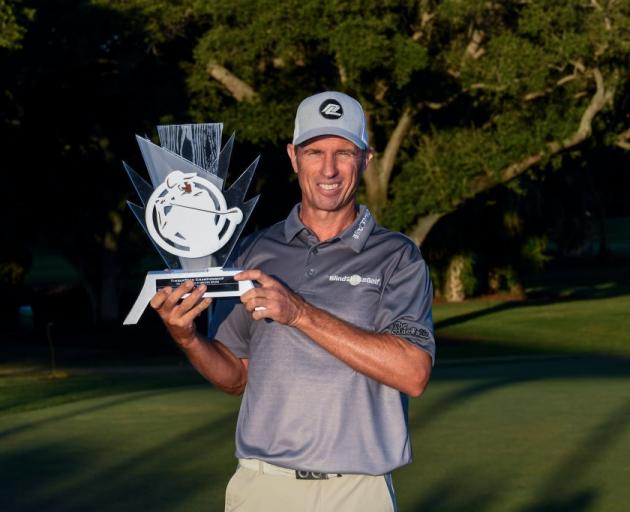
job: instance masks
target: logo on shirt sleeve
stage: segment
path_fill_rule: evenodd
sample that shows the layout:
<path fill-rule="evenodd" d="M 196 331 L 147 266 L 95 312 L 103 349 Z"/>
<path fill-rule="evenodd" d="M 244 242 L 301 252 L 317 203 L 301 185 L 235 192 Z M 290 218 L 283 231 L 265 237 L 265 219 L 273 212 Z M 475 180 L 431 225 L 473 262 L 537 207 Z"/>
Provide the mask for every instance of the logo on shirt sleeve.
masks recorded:
<path fill-rule="evenodd" d="M 401 336 L 409 336 L 416 337 L 423 340 L 430 340 L 431 338 L 430 332 L 424 328 L 420 328 L 413 326 L 411 326 L 407 323 L 399 320 L 394 323 L 390 331 L 392 335 Z"/>

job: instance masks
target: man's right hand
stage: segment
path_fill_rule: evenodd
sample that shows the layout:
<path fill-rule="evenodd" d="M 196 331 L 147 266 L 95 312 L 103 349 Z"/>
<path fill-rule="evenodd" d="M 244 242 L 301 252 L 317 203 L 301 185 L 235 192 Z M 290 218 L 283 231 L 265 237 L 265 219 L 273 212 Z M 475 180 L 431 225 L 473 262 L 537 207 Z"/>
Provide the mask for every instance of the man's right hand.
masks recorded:
<path fill-rule="evenodd" d="M 194 289 L 194 283 L 189 280 L 175 289 L 168 287 L 162 289 L 156 293 L 150 302 L 151 307 L 156 310 L 175 342 L 184 349 L 195 343 L 198 339 L 198 335 L 194 321 L 212 302 L 211 298 L 202 299 L 202 295 L 206 290 L 205 284 Z M 182 297 L 187 293 L 191 294 L 183 300 Z"/>

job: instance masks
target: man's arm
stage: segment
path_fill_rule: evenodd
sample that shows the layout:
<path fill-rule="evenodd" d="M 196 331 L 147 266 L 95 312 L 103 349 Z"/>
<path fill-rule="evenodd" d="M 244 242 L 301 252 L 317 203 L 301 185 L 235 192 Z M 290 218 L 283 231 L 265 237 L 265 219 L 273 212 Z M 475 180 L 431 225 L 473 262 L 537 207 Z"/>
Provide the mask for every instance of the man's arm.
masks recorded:
<path fill-rule="evenodd" d="M 230 394 L 240 394 L 244 391 L 247 381 L 248 359 L 239 359 L 224 345 L 218 341 L 211 341 L 197 332 L 194 321 L 211 304 L 211 298 L 202 299 L 202 295 L 206 290 L 205 284 L 194 289 L 193 281 L 187 281 L 176 289 L 166 288 L 159 291 L 152 299 L 150 303 L 152 308 L 156 310 L 163 321 L 169 333 L 188 358 L 193 366 L 208 380 L 218 388 Z M 185 293 L 191 293 L 188 297 L 179 302 Z"/>
<path fill-rule="evenodd" d="M 297 328 L 333 355 L 347 364 L 355 370 L 375 380 L 412 396 L 419 396 L 426 387 L 431 373 L 432 361 L 428 353 L 405 340 L 391 334 L 370 332 L 352 325 L 306 302 L 277 281 L 259 270 L 248 270 L 235 276 L 236 280 L 248 279 L 257 281 L 262 286 L 250 290 L 241 297 L 242 302 L 255 320 L 266 318 Z"/>

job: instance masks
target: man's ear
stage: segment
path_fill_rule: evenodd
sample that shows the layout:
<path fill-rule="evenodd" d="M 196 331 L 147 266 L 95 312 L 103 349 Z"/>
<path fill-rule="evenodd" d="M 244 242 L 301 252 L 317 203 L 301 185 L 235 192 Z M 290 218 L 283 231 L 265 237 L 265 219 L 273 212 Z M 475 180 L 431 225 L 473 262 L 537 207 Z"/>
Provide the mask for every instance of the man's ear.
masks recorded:
<path fill-rule="evenodd" d="M 288 144 L 287 145 L 287 152 L 291 162 L 291 164 L 295 173 L 297 174 L 298 170 L 297 161 L 297 147 L 290 143 Z"/>
<path fill-rule="evenodd" d="M 365 162 L 365 168 L 367 168 L 375 153 L 374 148 L 370 147 L 368 147 L 367 151 L 366 149 Z"/>
<path fill-rule="evenodd" d="M 362 164 L 361 175 L 362 176 L 366 170 L 375 153 L 373 148 L 372 147 L 368 147 L 364 152 L 363 160 Z"/>

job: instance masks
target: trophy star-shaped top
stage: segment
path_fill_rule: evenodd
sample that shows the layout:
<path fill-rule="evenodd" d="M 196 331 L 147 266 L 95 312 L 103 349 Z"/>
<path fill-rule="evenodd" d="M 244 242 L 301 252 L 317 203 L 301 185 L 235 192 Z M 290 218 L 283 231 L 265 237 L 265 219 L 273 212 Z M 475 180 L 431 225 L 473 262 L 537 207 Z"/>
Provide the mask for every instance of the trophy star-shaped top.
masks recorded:
<path fill-rule="evenodd" d="M 250 165 L 223 195 L 223 187 L 234 141 L 234 133 L 222 149 L 220 145 L 222 129 L 222 123 L 157 126 L 162 147 L 154 144 L 146 137 L 136 137 L 151 179 L 153 187 L 123 162 L 124 166 L 145 208 L 129 203 L 131 209 L 169 268 L 174 268 L 173 261 L 174 254 L 178 259 L 183 270 L 194 270 L 223 265 L 228 259 L 257 201 L 257 196 L 245 202 L 245 196 L 258 162 L 259 157 Z"/>
<path fill-rule="evenodd" d="M 210 182 L 220 190 L 223 188 L 223 180 L 187 159 L 165 148 L 161 147 L 142 137 L 136 136 L 141 151 L 154 188 L 157 188 L 173 170 L 178 170 L 187 173 L 194 173 L 198 176 Z"/>
<path fill-rule="evenodd" d="M 223 153 L 221 149 L 221 142 L 223 127 L 223 123 L 203 123 L 199 124 L 169 125 L 159 125 L 157 129 L 160 146 L 186 159 L 212 174 L 224 180 L 226 175 L 219 170 L 219 159 Z M 224 149 L 229 146 L 229 142 Z"/>

